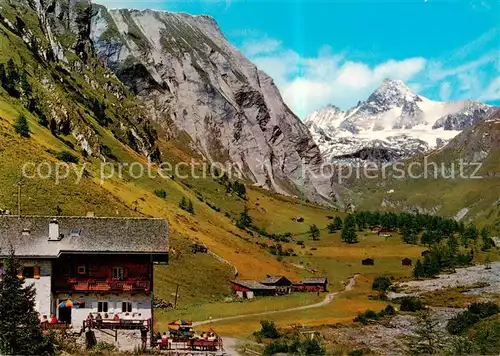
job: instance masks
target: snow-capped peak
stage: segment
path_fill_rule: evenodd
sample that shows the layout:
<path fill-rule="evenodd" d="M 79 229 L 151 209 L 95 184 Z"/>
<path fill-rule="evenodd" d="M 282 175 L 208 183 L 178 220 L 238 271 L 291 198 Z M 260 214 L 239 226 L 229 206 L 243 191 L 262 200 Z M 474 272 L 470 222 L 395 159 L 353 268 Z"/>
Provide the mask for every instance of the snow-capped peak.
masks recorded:
<path fill-rule="evenodd" d="M 491 111 L 493 107 L 477 102 L 461 102 L 449 103 L 432 101 L 415 93 L 400 80 L 385 79 L 381 84 L 368 98 L 345 112 L 333 105 L 329 105 L 312 113 L 305 121 L 313 136 L 326 158 L 331 159 L 340 156 L 344 157 L 352 154 L 357 150 L 372 147 L 375 142 L 385 142 L 385 146 L 397 151 L 400 156 L 409 156 L 411 152 L 418 153 L 440 146 L 455 136 L 462 130 L 485 118 Z"/>

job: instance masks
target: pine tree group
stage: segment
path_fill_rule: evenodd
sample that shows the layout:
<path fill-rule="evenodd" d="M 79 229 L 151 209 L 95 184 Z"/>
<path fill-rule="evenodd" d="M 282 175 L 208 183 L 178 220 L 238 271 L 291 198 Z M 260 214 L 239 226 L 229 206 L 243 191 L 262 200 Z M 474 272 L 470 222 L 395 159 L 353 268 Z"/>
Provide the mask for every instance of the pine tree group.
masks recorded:
<path fill-rule="evenodd" d="M 194 207 L 192 202 L 191 199 L 187 199 L 183 196 L 180 201 L 179 206 L 182 210 L 184 210 L 193 215 L 195 214 Z"/>
<path fill-rule="evenodd" d="M 249 216 L 249 212 L 248 207 L 245 207 L 244 211 L 240 214 L 240 218 L 239 219 L 236 223 L 236 226 L 241 229 L 250 228 L 253 222 L 252 218 Z"/>
<path fill-rule="evenodd" d="M 349 243 L 356 243 L 358 242 L 356 230 L 356 221 L 353 215 L 350 214 L 345 218 L 342 231 L 341 236 L 342 241 Z"/>
<path fill-rule="evenodd" d="M 52 345 L 43 337 L 40 325 L 39 316 L 35 309 L 35 290 L 33 285 L 25 285 L 25 279 L 17 276 L 21 267 L 13 252 L 15 251 L 11 251 L 10 255 L 4 262 L 4 272 L 3 277 L 0 283 L 0 354 L 7 355 L 15 354 L 32 355 L 53 354 L 53 350 Z"/>
<path fill-rule="evenodd" d="M 342 229 L 342 224 L 343 226 L 342 219 L 338 216 L 336 216 L 333 221 L 327 227 L 329 233 L 334 233 L 339 230 Z"/>

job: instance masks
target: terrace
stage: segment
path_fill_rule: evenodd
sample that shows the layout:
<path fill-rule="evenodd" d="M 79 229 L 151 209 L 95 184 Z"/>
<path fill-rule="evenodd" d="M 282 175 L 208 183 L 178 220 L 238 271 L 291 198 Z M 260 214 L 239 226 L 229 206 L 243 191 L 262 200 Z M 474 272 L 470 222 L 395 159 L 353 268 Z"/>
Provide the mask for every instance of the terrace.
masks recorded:
<path fill-rule="evenodd" d="M 138 278 L 130 278 L 123 280 L 87 278 L 71 278 L 58 278 L 54 280 L 54 290 L 59 293 L 84 292 L 104 293 L 111 292 L 140 292 L 149 293 L 151 284 L 149 280 Z"/>

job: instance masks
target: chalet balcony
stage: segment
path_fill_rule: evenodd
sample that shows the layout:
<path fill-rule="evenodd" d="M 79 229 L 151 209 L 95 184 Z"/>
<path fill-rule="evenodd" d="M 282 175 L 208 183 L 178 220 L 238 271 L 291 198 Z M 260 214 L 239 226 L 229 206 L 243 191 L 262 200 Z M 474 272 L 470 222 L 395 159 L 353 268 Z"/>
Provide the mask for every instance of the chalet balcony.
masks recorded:
<path fill-rule="evenodd" d="M 104 279 L 95 279 L 91 278 L 85 279 L 68 278 L 64 279 L 59 279 L 55 280 L 53 289 L 57 292 L 62 293 L 71 293 L 75 292 L 88 293 L 116 293 L 139 292 L 150 293 L 150 281 L 141 279 L 136 279 L 132 278 L 124 280 Z"/>

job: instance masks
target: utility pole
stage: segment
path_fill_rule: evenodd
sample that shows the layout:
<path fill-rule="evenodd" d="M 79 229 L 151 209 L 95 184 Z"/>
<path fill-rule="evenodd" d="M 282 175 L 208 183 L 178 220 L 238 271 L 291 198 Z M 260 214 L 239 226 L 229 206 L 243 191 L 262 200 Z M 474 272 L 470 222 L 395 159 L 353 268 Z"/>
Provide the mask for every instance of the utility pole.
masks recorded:
<path fill-rule="evenodd" d="M 176 289 L 175 298 L 174 305 L 174 309 L 176 309 L 178 297 L 179 287 L 181 286 L 177 285 Z"/>
<path fill-rule="evenodd" d="M 18 186 L 18 216 L 21 217 L 21 184 L 19 181 Z"/>

